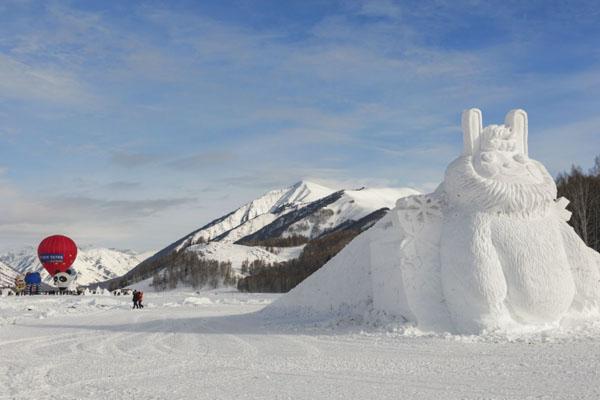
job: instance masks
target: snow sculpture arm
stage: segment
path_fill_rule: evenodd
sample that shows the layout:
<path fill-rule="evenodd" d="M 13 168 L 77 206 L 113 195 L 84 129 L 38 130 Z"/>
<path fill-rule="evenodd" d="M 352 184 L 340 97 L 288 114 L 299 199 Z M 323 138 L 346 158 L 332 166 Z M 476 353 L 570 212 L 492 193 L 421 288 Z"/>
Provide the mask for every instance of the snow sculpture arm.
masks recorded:
<path fill-rule="evenodd" d="M 571 217 L 571 212 L 565 208 L 570 203 L 566 198 L 562 197 L 555 202 L 555 210 L 557 217 L 561 220 L 560 227 L 565 249 L 570 263 L 576 290 L 574 301 L 572 307 L 580 311 L 588 309 L 600 307 L 600 256 L 594 251 L 588 247 L 567 222 Z"/>
<path fill-rule="evenodd" d="M 395 216 L 395 222 L 397 229 L 403 236 L 400 246 L 400 266 L 402 277 L 403 290 L 413 318 L 420 328 L 424 330 L 447 331 L 452 329 L 442 292 L 442 283 L 440 277 L 440 260 L 439 256 L 440 236 L 442 221 L 442 205 L 441 190 L 435 193 L 427 195 L 410 196 L 398 200 L 396 207 L 392 212 Z"/>

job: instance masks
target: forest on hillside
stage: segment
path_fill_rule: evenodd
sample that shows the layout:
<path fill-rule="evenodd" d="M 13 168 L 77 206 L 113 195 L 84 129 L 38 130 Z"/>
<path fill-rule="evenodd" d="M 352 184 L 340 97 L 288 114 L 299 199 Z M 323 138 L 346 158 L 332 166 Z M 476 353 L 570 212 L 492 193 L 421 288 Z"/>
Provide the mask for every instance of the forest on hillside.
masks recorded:
<path fill-rule="evenodd" d="M 355 229 L 348 229 L 333 232 L 308 242 L 304 248 L 299 258 L 280 263 L 268 264 L 260 261 L 256 261 L 248 266 L 247 272 L 242 265 L 242 273 L 248 273 L 248 276 L 238 280 L 237 286 L 239 291 L 254 292 L 287 292 L 293 288 L 325 264 L 333 257 L 355 237 L 362 231 Z"/>

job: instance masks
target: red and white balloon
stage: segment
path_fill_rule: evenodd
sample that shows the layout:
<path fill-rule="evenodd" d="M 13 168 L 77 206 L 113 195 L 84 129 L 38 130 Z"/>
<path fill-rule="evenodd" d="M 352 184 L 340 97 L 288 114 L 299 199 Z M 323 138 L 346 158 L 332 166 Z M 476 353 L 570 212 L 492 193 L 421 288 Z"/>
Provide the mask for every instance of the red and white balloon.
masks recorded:
<path fill-rule="evenodd" d="M 42 241 L 38 247 L 38 257 L 43 266 L 52 277 L 56 286 L 62 289 L 67 288 L 75 278 L 76 274 L 75 270 L 71 267 L 77 256 L 77 246 L 73 240 L 63 235 L 54 235 L 46 238 Z"/>

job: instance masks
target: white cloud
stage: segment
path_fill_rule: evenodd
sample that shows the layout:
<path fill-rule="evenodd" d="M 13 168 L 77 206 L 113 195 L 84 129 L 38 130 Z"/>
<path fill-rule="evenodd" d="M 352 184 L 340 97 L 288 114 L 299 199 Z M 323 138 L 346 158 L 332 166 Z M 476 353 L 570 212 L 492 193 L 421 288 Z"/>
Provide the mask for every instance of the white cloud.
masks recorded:
<path fill-rule="evenodd" d="M 78 79 L 65 71 L 59 71 L 52 68 L 45 68 L 34 67 L 18 61 L 0 53 L 0 97 L 24 100 L 32 100 L 43 101 L 51 103 L 65 103 L 71 105 L 75 105 L 90 102 L 93 98 Z"/>
<path fill-rule="evenodd" d="M 150 219 L 157 218 L 173 209 L 188 207 L 197 201 L 193 198 L 185 198 L 181 197 L 119 200 L 98 198 L 83 196 L 47 196 L 23 192 L 5 177 L 0 175 L 0 239 L 4 246 L 18 245 L 34 243 L 45 235 L 60 232 L 65 232 L 76 236 L 89 243 L 94 243 L 112 241 L 114 246 L 120 241 L 130 241 L 141 234 Z"/>

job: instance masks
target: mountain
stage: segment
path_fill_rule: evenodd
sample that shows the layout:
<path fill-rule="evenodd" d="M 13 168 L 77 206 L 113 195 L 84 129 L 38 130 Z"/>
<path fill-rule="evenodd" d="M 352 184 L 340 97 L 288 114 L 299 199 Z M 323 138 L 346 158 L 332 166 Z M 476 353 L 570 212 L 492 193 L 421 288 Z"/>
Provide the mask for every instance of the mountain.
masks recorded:
<path fill-rule="evenodd" d="M 15 283 L 15 279 L 18 274 L 16 271 L 4 263 L 0 261 L 0 288 L 5 287 L 12 287 Z"/>
<path fill-rule="evenodd" d="M 181 265 L 193 263 L 195 268 L 208 268 L 206 264 L 197 264 L 187 256 L 194 254 L 199 259 L 217 261 L 221 263 L 231 262 L 231 274 L 241 279 L 249 273 L 241 268 L 244 260 L 255 264 L 255 272 L 265 265 L 279 264 L 301 257 L 304 247 L 312 241 L 334 232 L 348 230 L 359 232 L 367 229 L 384 215 L 399 198 L 419 193 L 415 190 L 404 188 L 363 188 L 355 190 L 335 190 L 309 181 L 301 181 L 287 188 L 274 190 L 207 224 L 166 247 L 122 276 L 103 283 L 108 287 L 123 287 L 152 277 L 161 278 L 176 264 L 180 274 Z M 220 270 L 224 271 L 225 266 L 221 265 Z M 332 243 L 331 237 L 326 243 Z"/>
<path fill-rule="evenodd" d="M 337 228 L 355 222 L 380 209 L 394 207 L 397 199 L 419 193 L 415 190 L 406 188 L 362 188 L 355 190 L 341 190 L 333 193 L 306 206 L 288 213 L 279 217 L 270 224 L 239 240 L 239 244 L 250 244 L 276 242 L 272 239 L 280 239 L 298 236 L 311 240 Z"/>
<path fill-rule="evenodd" d="M 87 285 L 111 279 L 122 275 L 154 253 L 152 252 L 139 254 L 130 250 L 121 250 L 106 248 L 98 248 L 90 246 L 85 246 L 78 249 L 78 256 L 73 266 L 78 273 L 77 284 L 82 285 Z M 0 261 L 19 273 L 24 274 L 28 272 L 40 271 L 42 276 L 43 282 L 51 283 L 51 279 L 49 275 L 43 268 L 38 259 L 37 250 L 33 247 L 27 247 L 15 252 L 10 252 L 0 255 Z"/>
<path fill-rule="evenodd" d="M 191 245 L 215 240 L 221 242 L 234 242 L 253 233 L 274 221 L 277 217 L 302 208 L 306 205 L 331 194 L 334 190 L 312 182 L 301 181 L 290 187 L 271 191 L 260 197 L 246 204 L 234 211 L 202 227 L 179 241 L 177 247 L 178 251 Z"/>

